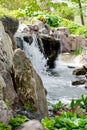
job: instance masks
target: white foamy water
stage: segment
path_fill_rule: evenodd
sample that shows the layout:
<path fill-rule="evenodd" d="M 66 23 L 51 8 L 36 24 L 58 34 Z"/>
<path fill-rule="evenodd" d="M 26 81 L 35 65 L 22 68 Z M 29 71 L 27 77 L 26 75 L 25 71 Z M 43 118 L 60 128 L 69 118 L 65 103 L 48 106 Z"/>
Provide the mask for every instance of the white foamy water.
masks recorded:
<path fill-rule="evenodd" d="M 82 94 L 87 94 L 87 91 L 84 86 L 85 85 L 81 86 L 83 85 L 77 86 L 72 86 L 72 81 L 75 77 L 72 74 L 72 70 L 73 72 L 74 67 L 77 67 L 81 64 L 78 64 L 78 60 L 74 58 L 70 58 L 70 60 L 65 59 L 65 61 L 62 57 L 57 59 L 56 63 L 56 67 L 54 69 L 50 70 L 47 73 L 46 70 L 47 68 L 45 67 L 46 63 L 46 60 L 43 55 L 39 50 L 37 43 L 37 40 L 35 35 L 33 35 L 33 43 L 30 45 L 25 42 L 24 45 L 24 50 L 27 56 L 28 56 L 32 63 L 34 67 L 40 76 L 43 82 L 44 86 L 47 90 L 48 94 L 47 95 L 48 102 L 49 101 L 53 103 L 55 103 L 59 100 L 62 100 L 64 102 L 68 102 L 73 98 L 77 98 L 81 97 Z M 66 56 L 67 55 L 64 55 L 64 59 Z"/>
<path fill-rule="evenodd" d="M 33 34 L 32 37 L 33 35 L 33 42 L 30 46 L 28 43 L 24 42 L 24 51 L 29 59 L 30 59 L 33 65 L 33 66 L 38 73 L 41 74 L 43 71 L 45 74 L 46 70 L 46 60 L 43 55 L 39 50 L 38 43 L 36 36 L 36 35 Z"/>

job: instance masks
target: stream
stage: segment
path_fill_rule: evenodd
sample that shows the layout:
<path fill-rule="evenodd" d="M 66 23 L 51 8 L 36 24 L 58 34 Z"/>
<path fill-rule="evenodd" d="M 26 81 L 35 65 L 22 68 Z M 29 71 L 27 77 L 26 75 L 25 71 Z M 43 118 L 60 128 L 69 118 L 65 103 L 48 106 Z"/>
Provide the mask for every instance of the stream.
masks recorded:
<path fill-rule="evenodd" d="M 72 75 L 72 71 L 76 68 L 77 68 L 81 65 L 77 63 L 79 62 L 75 62 L 73 58 L 73 60 L 72 62 L 69 58 L 68 61 L 68 63 L 66 57 L 67 57 L 65 53 L 63 56 L 66 60 L 57 59 L 56 64 L 56 65 L 55 69 L 51 70 L 50 69 L 49 75 L 41 75 L 42 80 L 44 85 L 46 88 L 48 93 L 47 97 L 48 101 L 53 102 L 51 103 L 55 103 L 59 100 L 60 100 L 65 103 L 71 102 L 69 101 L 73 98 L 76 99 L 81 97 L 82 94 L 87 94 L 87 89 L 85 89 L 85 85 L 80 85 L 74 86 L 72 85 L 72 81 L 76 79 L 76 76 Z"/>
<path fill-rule="evenodd" d="M 30 59 L 33 65 L 33 66 L 37 72 L 40 76 L 42 80 L 44 86 L 47 90 L 47 100 L 50 102 L 55 103 L 59 100 L 63 100 L 61 101 L 67 103 L 73 98 L 76 99 L 81 97 L 82 94 L 87 94 L 87 88 L 86 90 L 85 85 L 82 85 L 72 86 L 72 81 L 76 79 L 76 75 L 75 77 L 72 73 L 75 68 L 78 68 L 82 66 L 82 64 L 80 62 L 79 58 L 76 58 L 76 56 L 71 55 L 67 53 L 63 54 L 60 54 L 55 62 L 56 62 L 56 65 L 54 69 L 50 70 L 48 70 L 46 64 L 47 60 L 45 59 L 43 55 L 40 51 L 38 45 L 37 37 L 34 34 L 33 37 L 33 43 L 30 45 L 25 42 L 23 42 L 24 49 L 23 49 L 28 58 Z M 19 32 L 21 32 L 22 27 L 20 27 Z"/>
<path fill-rule="evenodd" d="M 40 76 L 43 82 L 44 87 L 47 89 L 47 100 L 52 103 L 56 103 L 58 100 L 62 100 L 62 102 L 69 102 L 72 98 L 76 99 L 80 97 L 81 97 L 82 94 L 87 94 L 87 89 L 85 89 L 85 85 L 72 86 L 72 80 L 74 80 L 76 78 L 73 74 L 72 76 L 72 71 L 76 68 L 80 67 L 81 66 L 78 60 L 79 59 L 77 59 L 69 54 L 60 54 L 57 59 L 56 62 L 56 67 L 54 69 L 46 71 L 47 69 L 46 64 L 46 60 L 43 55 L 39 50 L 37 44 L 37 39 L 34 34 L 33 37 L 33 43 L 30 45 L 25 42 L 24 45 L 24 50 L 27 56 L 31 61 L 33 65 L 33 66 L 37 72 Z"/>

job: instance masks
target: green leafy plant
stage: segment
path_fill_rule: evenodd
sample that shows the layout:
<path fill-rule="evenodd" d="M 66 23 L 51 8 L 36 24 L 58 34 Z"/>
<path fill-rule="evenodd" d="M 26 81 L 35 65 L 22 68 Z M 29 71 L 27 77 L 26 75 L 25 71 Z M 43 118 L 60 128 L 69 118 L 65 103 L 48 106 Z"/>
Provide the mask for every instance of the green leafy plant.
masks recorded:
<path fill-rule="evenodd" d="M 25 104 L 24 106 L 25 108 L 30 110 L 35 111 L 35 110 L 32 105 L 28 104 Z"/>
<path fill-rule="evenodd" d="M 87 97 L 86 95 L 82 95 L 80 99 L 77 100 L 73 99 L 72 100 L 70 104 L 71 105 L 64 106 L 64 104 L 60 102 L 59 102 L 52 107 L 56 109 L 53 109 L 60 112 L 60 114 L 54 113 L 54 117 L 48 118 L 43 119 L 42 122 L 43 126 L 47 129 L 45 130 L 87 130 L 87 112 L 84 110 L 86 110 L 87 102 Z"/>
<path fill-rule="evenodd" d="M 14 128 L 21 125 L 22 124 L 29 119 L 25 116 L 21 115 L 15 115 L 17 116 L 11 119 L 9 124 L 13 127 L 11 128 Z"/>
<path fill-rule="evenodd" d="M 73 51 L 74 56 L 75 55 L 79 55 L 82 54 L 83 50 L 83 48 L 79 48 L 81 49 L 77 49 Z"/>
<path fill-rule="evenodd" d="M 12 130 L 12 127 L 9 125 L 7 125 L 2 122 L 0 122 L 0 130 Z"/>
<path fill-rule="evenodd" d="M 76 30 L 75 34 L 82 35 L 84 35 L 86 39 L 87 37 L 87 26 L 82 26 Z"/>
<path fill-rule="evenodd" d="M 59 25 L 60 20 L 61 22 L 61 18 L 59 18 L 56 16 L 50 15 L 46 17 L 46 20 L 47 24 L 48 24 L 53 27 L 58 27 Z"/>

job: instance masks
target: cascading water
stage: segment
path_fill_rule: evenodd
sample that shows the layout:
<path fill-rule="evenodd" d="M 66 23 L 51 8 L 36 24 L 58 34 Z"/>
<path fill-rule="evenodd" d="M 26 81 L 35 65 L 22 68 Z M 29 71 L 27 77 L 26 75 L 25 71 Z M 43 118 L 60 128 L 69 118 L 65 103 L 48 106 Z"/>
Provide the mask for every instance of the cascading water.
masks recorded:
<path fill-rule="evenodd" d="M 27 43 L 25 41 L 23 47 L 24 45 L 24 51 L 29 59 L 30 59 L 33 65 L 33 66 L 35 69 L 39 74 L 47 72 L 46 71 L 46 60 L 43 55 L 40 51 L 38 45 L 38 43 L 37 38 L 35 34 L 33 34 L 32 37 L 33 37 L 33 41 L 31 45 L 30 45 Z"/>
<path fill-rule="evenodd" d="M 53 69 L 49 71 L 51 72 L 46 72 L 47 67 L 46 66 L 46 60 L 43 55 L 40 51 L 38 46 L 37 41 L 36 35 L 33 35 L 33 42 L 30 46 L 28 43 L 24 42 L 24 50 L 27 56 L 31 61 L 35 69 L 40 76 L 43 82 L 44 86 L 47 90 L 48 93 L 47 96 L 48 101 L 52 102 L 53 103 L 54 103 L 59 100 L 61 99 L 61 100 L 65 102 L 70 100 L 67 99 L 77 98 L 81 97 L 82 94 L 87 94 L 87 92 L 84 87 L 78 86 L 73 86 L 72 87 L 71 82 L 73 79 L 74 78 L 72 74 L 73 68 L 69 68 L 68 65 L 72 65 L 72 63 L 68 63 L 67 65 L 67 61 L 65 62 L 64 63 L 61 59 L 57 59 L 56 63 L 56 67 Z M 73 64 L 74 66 L 75 68 L 75 64 Z"/>

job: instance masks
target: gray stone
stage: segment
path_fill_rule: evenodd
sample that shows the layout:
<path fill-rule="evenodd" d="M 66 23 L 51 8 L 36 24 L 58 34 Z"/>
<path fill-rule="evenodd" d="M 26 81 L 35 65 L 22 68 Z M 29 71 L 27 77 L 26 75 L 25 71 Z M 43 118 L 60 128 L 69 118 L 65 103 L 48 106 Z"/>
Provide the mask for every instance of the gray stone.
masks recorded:
<path fill-rule="evenodd" d="M 0 122 L 8 123 L 11 117 L 12 118 L 13 117 L 12 112 L 12 111 L 8 109 L 8 108 L 3 100 L 0 100 Z"/>
<path fill-rule="evenodd" d="M 43 127 L 39 121 L 37 120 L 31 120 L 25 123 L 19 127 L 14 130 L 45 130 L 45 128 L 43 128 Z"/>
<path fill-rule="evenodd" d="M 2 77 L 0 73 L 0 100 L 3 100 L 3 95 L 4 89 L 6 86 L 6 85 L 3 78 Z"/>
<path fill-rule="evenodd" d="M 33 106 L 33 108 L 35 108 L 38 112 L 44 116 L 48 116 L 48 110 L 47 103 L 45 95 L 45 93 L 44 89 L 43 84 L 39 76 L 36 72 L 32 66 L 31 62 L 30 61 L 26 56 L 24 52 L 20 49 L 18 49 L 14 51 L 13 62 L 13 66 L 14 78 L 16 90 L 18 95 L 20 99 L 23 104 L 29 104 Z"/>
<path fill-rule="evenodd" d="M 0 20 L 0 63 L 1 67 L 0 65 L 0 70 L 5 69 L 9 70 L 10 71 L 11 71 L 12 63 L 13 50 L 12 47 L 12 42 L 10 38 L 6 32 L 5 34 L 4 28 Z"/>
<path fill-rule="evenodd" d="M 4 80 L 6 87 L 5 87 L 3 92 L 5 92 L 3 94 L 4 100 L 8 100 L 8 104 L 10 108 L 15 109 L 19 108 L 20 104 L 18 96 L 15 90 L 14 91 L 14 87 L 11 75 L 8 71 L 4 70 L 0 72 L 2 73 L 1 74 Z"/>

